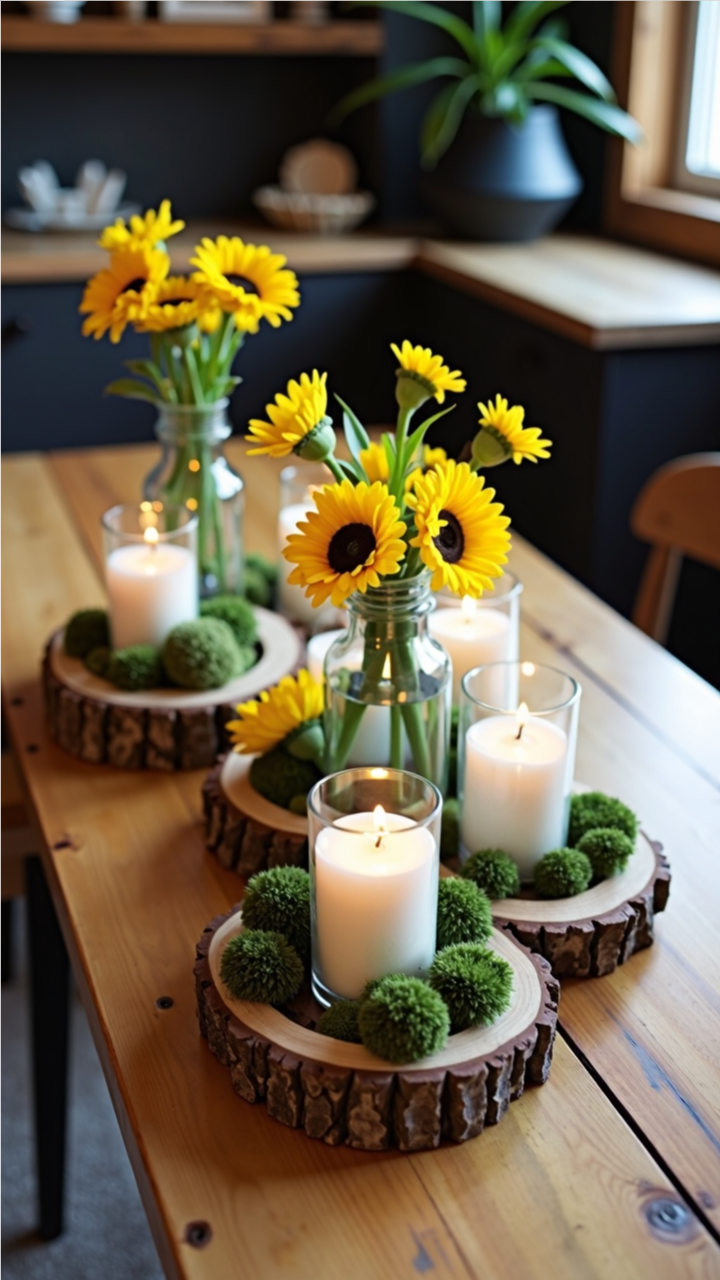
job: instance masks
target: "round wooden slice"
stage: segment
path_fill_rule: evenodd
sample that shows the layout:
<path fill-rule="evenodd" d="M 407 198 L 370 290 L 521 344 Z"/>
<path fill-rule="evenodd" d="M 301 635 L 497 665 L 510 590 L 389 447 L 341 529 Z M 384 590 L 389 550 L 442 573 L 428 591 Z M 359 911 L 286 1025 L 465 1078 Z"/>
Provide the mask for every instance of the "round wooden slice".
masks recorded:
<path fill-rule="evenodd" d="M 135 692 L 122 691 L 89 671 L 81 660 L 69 657 L 63 649 L 64 630 L 60 630 L 51 637 L 45 652 L 43 670 L 45 697 L 51 737 L 65 750 L 84 761 L 135 769 L 171 770 L 209 767 L 229 745 L 224 725 L 235 716 L 236 703 L 251 698 L 295 669 L 302 655 L 302 643 L 295 629 L 279 614 L 257 607 L 258 641 L 261 652 L 257 664 L 246 673 L 216 690 L 195 691 L 165 688 Z"/>
<path fill-rule="evenodd" d="M 272 803 L 259 794 L 251 785 L 249 775 L 254 756 L 230 753 L 210 772 L 203 785 L 203 804 L 207 847 L 225 867 L 236 871 L 246 878 L 268 867 L 287 865 L 308 866 L 308 823 L 306 817 L 294 814 Z"/>
<path fill-rule="evenodd" d="M 198 944 L 195 977 L 199 1022 L 213 1052 L 230 1071 L 234 1088 L 247 1102 L 264 1102 L 272 1118 L 332 1145 L 344 1144 L 362 1150 L 383 1150 L 394 1146 L 406 1152 L 437 1147 L 443 1138 L 462 1143 L 501 1119 L 510 1102 L 520 1097 L 526 1084 L 544 1084 L 550 1070 L 559 990 L 546 962 L 515 942 L 508 934 L 495 930 L 490 945 L 514 967 L 514 988 L 511 1006 L 492 1026 L 471 1029 L 450 1037 L 443 1050 L 429 1058 L 407 1065 L 391 1064 L 359 1046 L 319 1035 L 314 1029 L 319 1010 L 307 994 L 285 1011 L 233 998 L 218 977 L 223 947 L 243 928 L 239 910 L 211 921 Z"/>
<path fill-rule="evenodd" d="M 355 189 L 357 178 L 357 168 L 352 154 L 340 144 L 317 138 L 290 148 L 282 159 L 279 172 L 280 187 L 287 192 L 323 195 L 341 195 L 349 193 Z"/>

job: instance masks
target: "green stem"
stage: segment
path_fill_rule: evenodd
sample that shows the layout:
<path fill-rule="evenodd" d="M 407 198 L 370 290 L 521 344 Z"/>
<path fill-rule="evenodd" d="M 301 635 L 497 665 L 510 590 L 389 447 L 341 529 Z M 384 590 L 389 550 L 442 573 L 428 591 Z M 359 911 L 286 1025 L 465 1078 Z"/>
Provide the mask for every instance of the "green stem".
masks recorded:
<path fill-rule="evenodd" d="M 405 448 L 408 426 L 413 414 L 414 409 L 399 407 L 396 427 L 395 444 L 396 454 L 395 465 L 390 488 L 402 510 L 404 493 L 405 455 Z"/>
<path fill-rule="evenodd" d="M 332 454 L 324 459 L 326 465 L 327 465 L 336 481 L 340 484 L 345 478 L 344 474 Z"/>
<path fill-rule="evenodd" d="M 400 705 L 390 707 L 391 727 L 390 758 L 391 768 L 402 769 L 403 765 L 402 740 L 402 717 Z"/>

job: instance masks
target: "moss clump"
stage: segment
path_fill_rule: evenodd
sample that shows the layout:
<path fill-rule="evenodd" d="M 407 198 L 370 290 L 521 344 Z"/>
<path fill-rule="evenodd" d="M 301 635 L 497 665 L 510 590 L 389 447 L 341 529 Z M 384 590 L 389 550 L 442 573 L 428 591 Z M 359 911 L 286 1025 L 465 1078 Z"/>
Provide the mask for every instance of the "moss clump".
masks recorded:
<path fill-rule="evenodd" d="M 278 564 L 269 560 L 260 554 L 250 552 L 245 558 L 244 568 L 260 574 L 266 581 L 271 588 L 276 586 L 278 578 Z"/>
<path fill-rule="evenodd" d="M 351 1043 L 361 1043 L 361 1039 L 358 1024 L 358 1015 L 361 1002 L 352 1000 L 343 1000 L 337 1002 L 324 1012 L 319 1021 L 316 1030 L 320 1034 Z"/>
<path fill-rule="evenodd" d="M 441 997 L 420 979 L 403 975 L 391 975 L 382 979 L 368 997 L 362 1001 L 357 1019 L 362 1042 L 370 1051 L 391 1062 L 411 1062 L 430 1055 L 444 1046 L 449 1030 L 449 1018 L 448 1011 Z"/>
<path fill-rule="evenodd" d="M 577 849 L 588 857 L 592 867 L 594 878 L 603 879 L 623 870 L 634 850 L 634 843 L 625 832 L 618 828 L 592 828 L 578 840 Z"/>
<path fill-rule="evenodd" d="M 473 882 L 486 893 L 491 901 L 516 896 L 520 890 L 520 877 L 517 865 L 505 851 L 497 849 L 485 849 L 472 854 L 465 863 L 461 871 L 462 876 Z"/>
<path fill-rule="evenodd" d="M 93 649 L 85 656 L 84 661 L 85 667 L 95 675 L 101 678 L 107 678 L 107 674 L 112 656 L 112 650 L 106 646 L 100 646 Z"/>
<path fill-rule="evenodd" d="M 253 608 L 247 600 L 238 595 L 219 595 L 213 598 L 202 601 L 200 605 L 200 616 L 204 618 L 212 618 L 221 620 L 227 623 L 240 647 L 253 647 L 257 638 L 257 624 Z"/>
<path fill-rule="evenodd" d="M 229 941 L 223 952 L 220 970 L 221 979 L 235 998 L 274 1005 L 282 1005 L 292 998 L 300 988 L 304 977 L 303 965 L 296 951 L 280 933 L 247 930 Z"/>
<path fill-rule="evenodd" d="M 638 818 L 627 806 L 617 799 L 597 791 L 573 796 L 571 800 L 568 844 L 572 847 L 577 847 L 579 840 L 590 830 L 596 828 L 616 828 L 622 830 L 634 844 L 638 830 Z"/>
<path fill-rule="evenodd" d="M 251 784 L 260 794 L 279 807 L 305 814 L 307 793 L 322 776 L 312 761 L 300 760 L 290 755 L 280 746 L 263 755 L 258 756 L 253 760 L 249 775 Z"/>
<path fill-rule="evenodd" d="M 548 853 L 536 864 L 534 885 L 541 897 L 551 899 L 574 896 L 586 890 L 592 880 L 592 868 L 589 858 L 583 853 L 573 848 L 561 848 Z"/>
<path fill-rule="evenodd" d="M 459 850 L 459 803 L 457 799 L 449 799 L 444 802 L 441 821 L 441 833 L 440 854 L 441 860 L 445 861 L 457 857 Z"/>
<path fill-rule="evenodd" d="M 169 679 L 179 687 L 200 690 L 218 688 L 250 668 L 257 661 L 254 650 L 240 648 L 228 623 L 218 618 L 205 617 L 176 625 L 167 638 L 162 653 L 162 660 Z"/>
<path fill-rule="evenodd" d="M 461 943 L 437 953 L 429 972 L 429 983 L 448 1007 L 453 1033 L 480 1024 L 486 1024 L 495 1021 L 509 1005 L 513 982 L 512 967 L 496 953 L 477 943 Z"/>
<path fill-rule="evenodd" d="M 159 650 L 150 645 L 140 644 L 112 652 L 107 666 L 106 677 L 111 683 L 124 690 L 134 691 L 158 687 L 162 682 L 163 674 Z"/>
<path fill-rule="evenodd" d="M 254 605 L 262 607 L 270 607 L 272 600 L 272 589 L 266 577 L 257 569 L 245 564 L 243 575 L 243 586 L 245 598 Z"/>
<path fill-rule="evenodd" d="M 445 878 L 440 880 L 438 895 L 437 924 L 437 951 L 457 943 L 486 941 L 492 930 L 490 903 L 486 895 L 471 882 L 466 880 Z"/>
<path fill-rule="evenodd" d="M 110 637 L 109 618 L 106 610 L 96 609 L 86 609 L 74 613 L 66 625 L 64 637 L 64 649 L 69 656 L 84 659 L 93 649 L 110 647 Z"/>
<path fill-rule="evenodd" d="M 243 903 L 243 923 L 248 930 L 262 930 L 282 934 L 302 958 L 309 958 L 311 929 L 310 920 L 310 878 L 308 872 L 299 867 L 285 866 L 268 869 L 253 876 L 248 883 Z"/>

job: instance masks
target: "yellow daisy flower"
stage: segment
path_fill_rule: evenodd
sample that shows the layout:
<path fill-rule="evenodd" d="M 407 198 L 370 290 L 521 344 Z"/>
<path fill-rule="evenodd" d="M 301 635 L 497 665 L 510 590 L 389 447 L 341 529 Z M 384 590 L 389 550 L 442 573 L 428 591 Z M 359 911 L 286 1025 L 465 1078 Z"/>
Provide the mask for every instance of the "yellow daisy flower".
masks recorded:
<path fill-rule="evenodd" d="M 220 236 L 214 241 L 206 237 L 195 250 L 196 256 L 190 261 L 200 269 L 193 276 L 212 292 L 223 311 L 233 313 L 237 327 L 246 332 L 257 333 L 261 319 L 265 319 L 274 327 L 278 328 L 282 320 L 292 320 L 291 308 L 298 306 L 300 301 L 297 278 L 294 272 L 285 268 L 286 257 L 271 252 L 270 248 L 245 243 L 238 237 Z"/>
<path fill-rule="evenodd" d="M 389 466 L 384 447 L 379 443 L 371 442 L 366 449 L 360 450 L 359 457 L 367 479 L 371 484 L 377 481 L 386 482 L 389 478 Z"/>
<path fill-rule="evenodd" d="M 253 700 L 237 705 L 236 710 L 241 719 L 228 722 L 226 728 L 230 733 L 234 751 L 241 754 L 265 754 L 283 741 L 289 734 L 308 721 L 319 718 L 323 713 L 324 697 L 322 685 L 316 682 L 307 670 L 301 668 L 297 677 L 287 676 L 281 679 L 278 685 L 260 693 L 260 701 Z"/>
<path fill-rule="evenodd" d="M 523 428 L 524 410 L 522 406 L 508 406 L 508 401 L 498 394 L 494 406 L 491 400 L 487 405 L 479 402 L 478 407 L 481 412 L 480 425 L 486 431 L 500 444 L 507 456 L 512 456 L 514 462 L 519 465 L 525 457 L 535 463 L 540 458 L 548 458 L 552 442 L 541 438 L 542 433 L 540 428 Z"/>
<path fill-rule="evenodd" d="M 308 512 L 307 520 L 298 524 L 299 533 L 290 536 L 282 555 L 297 566 L 289 575 L 288 582 L 306 587 L 306 594 L 316 608 L 330 597 L 333 605 L 338 608 L 355 590 L 366 592 L 367 588 L 380 586 L 380 577 L 397 573 L 406 552 L 406 543 L 402 540 L 406 529 L 394 500 L 385 485 L 376 482 L 369 486 L 364 482 L 354 485 L 347 478 L 340 483 L 326 486 L 314 495 L 317 510 Z"/>
<path fill-rule="evenodd" d="M 412 380 L 427 392 L 424 399 L 434 396 L 438 403 L 444 403 L 445 392 L 461 392 L 465 390 L 466 384 L 459 371 L 452 371 L 444 364 L 441 356 L 433 354 L 430 349 L 412 345 L 409 341 L 404 340 L 400 349 L 395 343 L 390 345 L 401 367 L 397 370 L 398 381 Z"/>
<path fill-rule="evenodd" d="M 203 305 L 204 292 L 202 287 L 195 281 L 183 276 L 174 276 L 165 278 L 158 287 L 155 301 L 149 305 L 144 319 L 136 325 L 137 331 L 157 333 L 189 325 L 198 319 Z"/>
<path fill-rule="evenodd" d="M 87 316 L 82 327 L 82 334 L 100 339 L 109 329 L 111 342 L 118 343 L 127 324 L 139 325 L 146 319 L 149 308 L 156 300 L 159 286 L 168 275 L 169 259 L 167 254 L 146 244 L 129 246 L 112 253 L 109 267 L 97 273 L 88 283 L 85 289 L 79 311 Z"/>
<path fill-rule="evenodd" d="M 172 220 L 170 200 L 165 199 L 161 204 L 157 212 L 151 209 L 147 210 L 144 216 L 131 215 L 129 228 L 121 217 L 112 226 L 105 228 L 98 243 L 103 248 L 113 252 L 132 243 L 146 243 L 152 246 L 181 231 L 185 226 L 184 220 Z"/>
<path fill-rule="evenodd" d="M 503 506 L 493 502 L 495 491 L 485 487 L 485 479 L 473 472 L 467 464 L 450 460 L 416 480 L 414 492 L 406 497 L 407 504 L 413 508 L 417 535 L 410 544 L 419 548 L 422 560 L 433 571 L 432 588 L 438 590 L 446 586 L 459 595 L 480 596 L 483 590 L 492 586 L 492 579 L 501 576 L 510 545 L 509 518 L 502 516 Z"/>
<path fill-rule="evenodd" d="M 297 450 L 303 441 L 317 428 L 330 422 L 326 417 L 327 404 L 326 373 L 320 374 L 314 369 L 311 377 L 302 372 L 299 383 L 292 379 L 287 386 L 287 394 L 277 393 L 274 404 L 265 405 L 270 422 L 253 419 L 249 424 L 251 435 L 245 436 L 247 440 L 259 446 L 248 450 L 249 455 L 267 454 L 273 457 L 284 457 Z"/>
<path fill-rule="evenodd" d="M 418 478 L 419 480 L 427 471 L 447 462 L 447 453 L 443 448 L 423 445 L 423 461 L 422 465 L 415 468 L 407 477 L 405 481 L 405 489 L 410 491 Z"/>

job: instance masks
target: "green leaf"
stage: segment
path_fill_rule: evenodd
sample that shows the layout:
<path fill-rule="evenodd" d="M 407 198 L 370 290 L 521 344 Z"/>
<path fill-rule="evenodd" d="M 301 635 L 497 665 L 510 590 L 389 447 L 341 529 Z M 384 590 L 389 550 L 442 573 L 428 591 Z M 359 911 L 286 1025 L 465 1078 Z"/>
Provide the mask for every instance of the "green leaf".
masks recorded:
<path fill-rule="evenodd" d="M 337 459 L 335 461 L 345 476 L 354 482 L 367 482 L 367 477 L 359 464 L 353 461 Z"/>
<path fill-rule="evenodd" d="M 527 95 L 535 100 L 548 101 L 583 116 L 608 132 L 625 138 L 636 145 L 644 136 L 639 124 L 627 113 L 615 105 L 601 101 L 554 84 L 530 82 L 526 88 Z"/>
<path fill-rule="evenodd" d="M 434 25 L 446 31 L 463 49 L 469 58 L 475 63 L 478 58 L 478 41 L 472 29 L 460 17 L 425 0 L 380 0 L 377 7 L 395 11 Z"/>
<path fill-rule="evenodd" d="M 199 404 L 204 404 L 205 400 L 194 351 L 188 346 L 183 349 L 183 355 L 192 391 L 194 403 Z"/>
<path fill-rule="evenodd" d="M 417 449 L 423 441 L 426 432 L 432 424 L 452 411 L 457 406 L 453 405 L 449 405 L 435 414 L 426 419 L 422 424 L 415 429 L 406 442 L 405 457 L 405 469 L 411 466 Z"/>
<path fill-rule="evenodd" d="M 361 468 L 360 451 L 369 447 L 370 440 L 366 430 L 350 407 L 336 394 L 335 398 L 343 409 L 343 426 L 347 444 L 353 458 L 357 463 Z"/>
<path fill-rule="evenodd" d="M 467 74 L 468 64 L 456 58 L 448 57 L 437 57 L 424 62 L 405 67 L 387 76 L 373 80 L 361 86 L 343 98 L 330 114 L 329 121 L 333 124 L 337 124 L 354 110 L 387 94 L 418 85 L 439 77 L 448 76 L 458 77 Z"/>
<path fill-rule="evenodd" d="M 500 27 L 502 6 L 499 0 L 472 0 L 473 25 L 478 44 L 483 46 L 489 32 L 498 31 Z"/>
<path fill-rule="evenodd" d="M 530 80 L 554 77 L 571 77 L 572 73 L 565 67 L 554 59 L 544 59 L 538 49 L 539 58 L 529 57 L 522 66 L 514 74 L 513 78 L 516 83 L 523 83 Z"/>
<path fill-rule="evenodd" d="M 385 452 L 386 459 L 388 463 L 389 475 L 392 476 L 394 471 L 396 458 L 396 452 L 393 439 L 389 433 L 383 433 L 381 440 L 382 445 Z"/>
<path fill-rule="evenodd" d="M 158 404 L 158 396 L 144 383 L 124 377 L 113 382 L 105 388 L 104 394 L 121 396 L 127 398 L 134 398 L 148 401 L 154 404 Z"/>
<path fill-rule="evenodd" d="M 570 0 L 521 0 L 509 18 L 504 29 L 505 40 L 514 40 L 523 38 L 529 35 L 548 14 L 565 6 Z"/>
<path fill-rule="evenodd" d="M 443 112 L 436 117 L 434 136 L 423 155 L 424 164 L 433 165 L 448 148 L 456 135 L 466 109 L 474 95 L 478 90 L 478 78 L 474 74 L 468 76 L 456 86 L 451 86 L 453 91 L 445 103 Z"/>
<path fill-rule="evenodd" d="M 124 362 L 127 369 L 141 377 L 146 378 L 153 383 L 163 395 L 166 388 L 166 382 L 160 369 L 152 360 L 140 359 L 138 360 L 129 360 Z"/>
<path fill-rule="evenodd" d="M 453 82 L 443 86 L 433 98 L 423 118 L 420 133 L 420 144 L 423 166 L 431 167 L 434 162 L 431 157 L 436 156 L 436 140 L 443 125 L 449 102 L 457 87 Z"/>
<path fill-rule="evenodd" d="M 541 35 L 533 43 L 536 48 L 543 49 L 564 66 L 579 81 L 605 101 L 613 103 L 617 100 L 612 86 L 599 68 L 583 53 L 566 42 Z"/>

